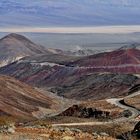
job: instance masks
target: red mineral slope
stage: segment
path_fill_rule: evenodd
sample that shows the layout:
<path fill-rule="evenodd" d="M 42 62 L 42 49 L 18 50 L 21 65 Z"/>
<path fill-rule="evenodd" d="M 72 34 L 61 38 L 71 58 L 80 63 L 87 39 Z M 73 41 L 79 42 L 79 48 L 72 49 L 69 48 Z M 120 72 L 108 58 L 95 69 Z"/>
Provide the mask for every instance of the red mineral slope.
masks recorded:
<path fill-rule="evenodd" d="M 126 48 L 128 49 L 123 48 L 121 49 L 120 49 L 110 52 L 99 53 L 99 54 L 88 56 L 79 60 L 76 61 L 72 63 L 69 63 L 70 66 L 77 66 L 81 68 L 90 68 L 94 70 L 92 71 L 99 72 L 104 72 L 127 73 L 140 73 L 140 50 L 135 48 Z"/>

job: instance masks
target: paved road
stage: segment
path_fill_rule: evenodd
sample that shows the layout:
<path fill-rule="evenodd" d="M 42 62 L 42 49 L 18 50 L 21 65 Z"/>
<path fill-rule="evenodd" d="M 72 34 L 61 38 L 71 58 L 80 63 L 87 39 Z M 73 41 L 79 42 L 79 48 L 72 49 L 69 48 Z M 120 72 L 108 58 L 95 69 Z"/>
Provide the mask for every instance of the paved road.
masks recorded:
<path fill-rule="evenodd" d="M 100 125 L 110 124 L 113 122 L 109 121 L 111 122 L 88 122 L 74 123 L 68 123 L 56 124 L 52 124 L 53 127 L 60 126 L 87 126 Z"/>
<path fill-rule="evenodd" d="M 132 114 L 127 120 L 135 119 L 140 113 L 140 111 L 135 108 L 128 105 L 125 105 L 120 102 L 125 100 L 123 99 L 129 98 L 136 97 L 134 96 L 140 95 L 140 91 L 139 91 L 137 92 L 136 92 L 127 96 L 123 98 L 117 98 L 107 99 L 107 103 L 108 102 L 119 107 L 123 109 L 128 110 L 132 112 Z"/>
<path fill-rule="evenodd" d="M 140 91 L 138 92 L 136 92 L 132 94 L 127 96 L 124 98 L 115 98 L 107 99 L 107 103 L 108 102 L 112 104 L 117 106 L 126 110 L 128 110 L 132 112 L 132 114 L 129 118 L 123 117 L 116 119 L 112 121 L 102 122 L 89 122 L 73 123 L 68 123 L 56 124 L 52 124 L 53 127 L 60 126 L 86 126 L 101 125 L 110 124 L 116 122 L 116 123 L 121 122 L 132 120 L 136 118 L 140 113 L 140 111 L 132 107 L 131 107 L 128 105 L 121 104 L 120 100 L 121 101 L 122 101 L 126 98 L 130 98 L 134 97 L 138 95 L 140 95 Z"/>

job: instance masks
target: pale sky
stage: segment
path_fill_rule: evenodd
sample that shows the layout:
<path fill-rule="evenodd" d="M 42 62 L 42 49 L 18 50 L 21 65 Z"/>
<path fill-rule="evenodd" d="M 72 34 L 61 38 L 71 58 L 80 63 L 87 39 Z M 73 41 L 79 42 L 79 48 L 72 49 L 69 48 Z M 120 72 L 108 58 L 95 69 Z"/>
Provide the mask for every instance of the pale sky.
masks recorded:
<path fill-rule="evenodd" d="M 129 33 L 140 32 L 140 25 L 129 25 L 127 26 L 102 26 L 86 27 L 50 27 L 44 28 L 34 27 L 30 27 L 14 28 L 0 28 L 0 32 L 14 32 L 18 33 L 23 32 L 27 32 L 44 33 L 110 33 L 108 34 L 117 33 Z"/>

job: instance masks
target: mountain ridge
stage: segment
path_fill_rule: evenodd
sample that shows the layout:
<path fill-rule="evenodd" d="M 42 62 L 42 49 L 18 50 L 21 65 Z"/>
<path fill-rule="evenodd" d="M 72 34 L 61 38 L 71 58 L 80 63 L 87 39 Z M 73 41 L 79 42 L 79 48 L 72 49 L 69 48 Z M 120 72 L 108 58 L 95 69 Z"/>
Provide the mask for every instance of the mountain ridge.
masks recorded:
<path fill-rule="evenodd" d="M 140 50 L 134 47 L 130 48 L 122 48 L 108 52 L 99 53 L 94 55 L 92 55 L 85 57 L 80 60 L 77 60 L 77 62 L 73 62 L 72 66 L 78 66 L 93 67 L 97 67 L 104 66 L 102 67 L 116 66 L 116 67 L 120 65 L 131 65 L 129 64 L 135 65 L 140 64 L 140 59 L 139 54 L 140 56 Z"/>
<path fill-rule="evenodd" d="M 62 96 L 69 98 L 79 99 L 78 97 L 82 94 L 81 100 L 84 96 L 90 97 L 97 99 L 101 99 L 107 97 L 108 95 L 112 97 L 126 94 L 128 90 L 137 79 L 133 74 L 140 74 L 140 50 L 134 47 L 126 47 L 108 52 L 104 52 L 88 56 L 80 57 L 76 57 L 67 55 L 63 55 L 60 50 L 54 50 L 50 49 L 51 53 L 29 56 L 1 68 L 0 69 L 0 74 L 8 75 L 16 78 L 32 86 L 42 88 L 50 91 Z M 105 90 L 106 86 L 106 92 L 105 96 L 101 95 Z M 95 79 L 101 82 L 97 84 Z M 88 95 L 85 94 L 85 91 L 88 91 Z M 113 96 L 113 92 L 115 95 Z M 131 83 L 128 85 L 126 84 Z M 131 45 L 134 46 L 136 45 Z M 108 80 L 108 85 L 107 83 Z"/>
<path fill-rule="evenodd" d="M 48 53 L 46 49 L 43 47 L 39 45 L 37 45 L 31 41 L 27 38 L 21 35 L 13 33 L 12 33 L 0 39 L 0 66 L 3 66 L 13 62 L 22 58 L 26 56 L 33 55 L 41 54 L 46 53 Z"/>

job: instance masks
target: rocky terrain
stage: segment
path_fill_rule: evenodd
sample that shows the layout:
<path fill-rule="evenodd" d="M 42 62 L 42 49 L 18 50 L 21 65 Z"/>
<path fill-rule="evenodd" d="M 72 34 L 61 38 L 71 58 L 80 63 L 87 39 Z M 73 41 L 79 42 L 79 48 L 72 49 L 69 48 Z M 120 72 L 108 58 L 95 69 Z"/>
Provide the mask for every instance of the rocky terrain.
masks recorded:
<path fill-rule="evenodd" d="M 135 84 L 138 79 L 136 76 L 124 74 L 108 74 L 104 73 L 106 74 L 93 74 L 82 76 L 78 78 L 74 81 L 70 81 L 66 82 L 62 85 L 61 86 L 59 85 L 56 87 L 51 89 L 52 92 L 56 93 L 61 96 L 63 96 L 69 98 L 73 98 L 85 100 L 90 99 L 104 99 L 110 97 L 115 97 L 124 96 L 128 94 L 129 88 Z M 68 83 L 72 82 L 71 83 L 71 84 Z"/>
<path fill-rule="evenodd" d="M 13 60 L 7 62 L 10 63 L 0 68 L 0 93 L 0 138 L 5 139 L 13 138 L 14 139 L 37 139 L 65 139 L 76 140 L 95 139 L 99 140 L 106 139 L 114 139 L 109 136 L 117 137 L 118 133 L 114 135 L 107 132 L 101 129 L 99 135 L 95 132 L 90 133 L 84 130 L 90 125 L 93 127 L 96 125 L 112 125 L 108 127 L 111 131 L 114 128 L 112 120 L 117 122 L 127 120 L 136 117 L 139 112 L 139 94 L 134 93 L 140 89 L 139 82 L 140 82 L 139 75 L 139 66 L 140 52 L 136 47 L 128 48 L 124 47 L 114 51 L 101 53 L 89 56 L 84 56 L 66 55 L 63 51 L 55 49 L 46 49 L 33 43 L 25 37 L 15 34 L 10 34 L 0 40 L 0 49 L 3 48 L 7 49 L 1 52 L 8 57 L 4 57 L 1 62 L 5 61 L 9 56 L 15 57 L 22 54 L 23 56 L 18 60 Z M 9 117 L 16 119 L 15 123 L 15 127 L 9 125 Z M 75 126 L 74 129 L 61 127 L 59 126 L 70 126 Z M 85 128 L 76 130 L 77 126 Z M 6 121 L 6 126 L 2 123 Z M 8 52 L 9 54 L 4 53 L 4 51 Z M 109 98 L 112 102 L 108 102 Z M 108 129 L 107 126 L 102 127 Z M 138 109 L 133 109 L 133 107 L 138 108 Z M 120 130 L 119 134 L 123 133 Z M 128 131 L 133 129 L 131 127 Z M 124 127 L 122 131 L 125 131 Z M 2 44 L 4 44 L 2 48 Z"/>
<path fill-rule="evenodd" d="M 121 73 L 139 73 L 140 71 L 140 66 L 139 68 L 140 60 L 140 50 L 134 47 L 135 48 L 128 48 L 124 47 L 117 50 L 109 52 L 105 52 L 89 56 L 83 58 L 74 62 L 68 64 L 69 66 L 86 67 L 93 68 L 93 71 L 96 72 L 104 72 Z"/>
<path fill-rule="evenodd" d="M 80 47 L 75 50 L 65 51 L 64 53 L 68 55 L 77 56 L 87 56 L 97 54 L 105 51 L 103 50 L 104 51 L 96 50 L 88 49 L 80 48 Z"/>
<path fill-rule="evenodd" d="M 125 110 L 115 105 L 111 104 L 106 101 L 106 99 L 104 100 L 96 100 L 92 99 L 81 103 L 80 106 L 82 106 L 84 108 L 92 108 L 93 110 L 95 109 L 101 111 L 103 112 L 101 113 L 106 112 L 110 113 L 108 114 L 109 116 L 105 117 L 107 116 L 102 117 L 102 116 L 98 118 L 108 118 L 108 117 L 112 119 L 120 117 L 120 116 L 124 111 Z"/>
<path fill-rule="evenodd" d="M 40 140 L 86 140 L 94 140 L 92 139 L 101 140 L 116 140 L 107 134 L 103 132 L 99 134 L 95 133 L 90 134 L 92 133 L 83 132 L 79 129 L 71 128 L 55 127 L 57 128 L 48 128 L 44 126 L 38 125 L 39 126 L 34 126 L 22 127 L 16 128 L 14 133 L 10 134 L 10 132 L 7 136 L 7 134 L 0 134 L 0 139 L 12 140 L 10 139 L 19 140 L 31 139 Z"/>
<path fill-rule="evenodd" d="M 125 46 L 119 49 L 114 51 L 101 53 L 89 56 L 84 57 L 80 57 L 64 55 L 61 50 L 47 49 L 43 55 L 41 51 L 39 55 L 30 55 L 10 64 L 0 68 L 0 73 L 2 74 L 11 76 L 34 87 L 39 87 L 57 94 L 58 95 L 63 97 L 75 99 L 80 100 L 86 100 L 91 98 L 94 99 L 104 99 L 108 97 L 112 97 L 125 96 L 130 88 L 137 82 L 139 78 L 133 74 L 139 73 L 139 62 L 140 50 L 136 48 L 133 44 L 132 47 L 127 47 Z M 14 38 L 18 39 L 22 38 L 22 40 L 27 40 L 24 42 L 30 42 L 27 39 L 19 35 L 11 34 L 11 35 L 4 37 L 2 41 L 8 38 Z"/>
<path fill-rule="evenodd" d="M 90 117 L 97 118 L 109 118 L 110 114 L 110 112 L 106 112 L 104 111 L 98 110 L 95 108 L 88 108 L 78 105 L 73 105 L 73 106 L 69 108 L 60 114 L 58 115 L 63 116 L 70 116 L 82 118 L 92 118 Z"/>
<path fill-rule="evenodd" d="M 36 63 L 41 64 L 46 62 L 51 63 L 55 65 L 60 65 L 64 67 L 67 63 L 75 61 L 80 59 L 81 58 L 83 57 L 71 56 L 73 55 L 60 54 L 56 54 L 53 52 L 49 50 L 50 52 L 50 54 L 44 54 L 36 55 L 25 57 L 22 59 L 20 59 L 20 62 L 25 62 Z"/>
<path fill-rule="evenodd" d="M 0 116 L 11 116 L 18 119 L 20 118 L 20 120 L 33 119 L 41 118 L 53 112 L 57 112 L 61 105 L 61 100 L 53 97 L 47 96 L 47 94 L 44 94 L 29 86 L 16 80 L 16 79 L 5 76 L 0 76 Z"/>
<path fill-rule="evenodd" d="M 140 95 L 138 93 L 138 95 L 134 97 L 126 98 L 124 101 L 125 103 L 138 109 L 139 111 L 140 109 Z"/>
<path fill-rule="evenodd" d="M 47 63 L 45 59 L 44 60 L 39 62 L 40 59 L 38 59 L 38 62 L 24 60 L 18 61 L 2 68 L 0 69 L 0 73 L 2 74 L 11 76 L 16 78 L 30 85 L 46 89 L 46 88 L 50 90 L 52 92 L 56 93 L 61 96 L 68 97 L 66 98 L 83 99 L 91 99 L 89 98 L 100 99 L 107 98 L 108 96 L 113 97 L 121 96 L 122 95 L 126 95 L 129 88 L 134 85 L 139 78 L 130 74 L 119 74 L 101 73 L 92 74 L 92 71 L 88 70 L 65 66 L 64 64 L 67 60 L 62 62 L 61 58 L 60 60 L 56 57 L 55 56 L 53 62 L 50 62 L 49 58 Z M 57 62 L 54 62 L 56 58 Z"/>
<path fill-rule="evenodd" d="M 47 49 L 46 51 L 45 48 L 41 46 L 34 43 L 27 38 L 18 34 L 13 33 L 11 34 L 10 34 L 0 39 L 0 66 L 3 66 L 20 59 L 21 58 L 26 57 L 24 56 L 35 55 L 45 53 L 47 53 Z"/>

